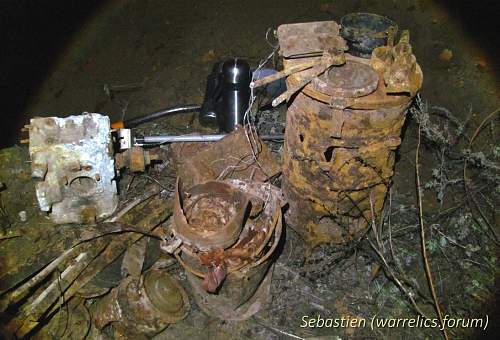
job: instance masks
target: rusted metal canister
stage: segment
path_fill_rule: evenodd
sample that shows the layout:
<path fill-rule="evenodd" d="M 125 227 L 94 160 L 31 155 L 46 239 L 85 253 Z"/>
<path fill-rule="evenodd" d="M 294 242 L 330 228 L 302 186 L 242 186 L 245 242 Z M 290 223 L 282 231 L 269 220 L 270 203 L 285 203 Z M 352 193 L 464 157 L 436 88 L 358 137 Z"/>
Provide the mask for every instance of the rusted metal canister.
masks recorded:
<path fill-rule="evenodd" d="M 422 73 L 412 54 L 408 36 L 404 36 L 396 46 L 386 46 L 375 49 L 371 59 L 363 59 L 345 53 L 346 61 L 343 65 L 331 67 L 319 76 L 315 77 L 288 102 L 283 169 L 283 193 L 290 206 L 286 216 L 287 224 L 303 234 L 312 247 L 320 243 L 346 244 L 358 238 L 367 230 L 369 221 L 381 213 L 393 173 L 395 151 L 401 143 L 400 137 L 407 109 L 422 83 Z M 287 86 L 291 88 L 310 76 L 308 70 L 288 75 Z M 320 57 L 290 58 L 285 57 L 283 61 L 285 70 L 300 63 L 309 62 Z"/>
<path fill-rule="evenodd" d="M 186 190 L 178 182 L 174 210 L 174 224 L 173 228 L 174 238 L 183 242 L 176 250 L 171 250 L 186 271 L 187 277 L 192 289 L 193 296 L 198 306 L 208 314 L 226 320 L 244 320 L 259 311 L 269 298 L 273 256 L 281 237 L 282 229 L 282 217 L 281 210 L 283 203 L 280 190 L 272 185 L 254 181 L 235 180 L 211 181 L 196 185 Z"/>
<path fill-rule="evenodd" d="M 94 324 L 97 329 L 101 329 L 107 325 L 112 324 L 115 332 L 115 338 L 150 338 L 164 329 L 170 324 L 182 320 L 187 314 L 190 307 L 188 297 L 182 286 L 165 271 L 155 269 L 151 269 L 139 277 L 130 276 L 126 278 L 115 288 L 99 302 L 93 314 Z"/>

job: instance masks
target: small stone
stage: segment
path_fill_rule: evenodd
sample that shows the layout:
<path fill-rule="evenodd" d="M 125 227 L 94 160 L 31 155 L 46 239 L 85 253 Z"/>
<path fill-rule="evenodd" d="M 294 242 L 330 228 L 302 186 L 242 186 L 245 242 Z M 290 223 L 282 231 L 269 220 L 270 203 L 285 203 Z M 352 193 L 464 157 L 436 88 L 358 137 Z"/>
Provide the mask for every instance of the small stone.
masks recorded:
<path fill-rule="evenodd" d="M 18 214 L 19 218 L 20 218 L 21 222 L 26 222 L 27 220 L 27 215 L 26 211 L 22 210 L 24 211 L 20 211 Z"/>
<path fill-rule="evenodd" d="M 440 60 L 448 62 L 449 61 L 453 58 L 453 52 L 449 49 L 443 49 L 439 55 L 439 58 Z"/>

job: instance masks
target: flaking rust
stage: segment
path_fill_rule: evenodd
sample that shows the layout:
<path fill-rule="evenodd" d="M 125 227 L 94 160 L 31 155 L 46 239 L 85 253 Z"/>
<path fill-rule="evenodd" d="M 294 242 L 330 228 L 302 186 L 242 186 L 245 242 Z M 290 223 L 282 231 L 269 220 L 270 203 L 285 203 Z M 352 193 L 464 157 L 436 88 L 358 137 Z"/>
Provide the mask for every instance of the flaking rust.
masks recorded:
<path fill-rule="evenodd" d="M 380 216 L 392 177 L 396 150 L 401 142 L 400 137 L 407 109 L 413 97 L 421 87 L 423 76 L 409 45 L 409 33 L 405 30 L 399 43 L 394 46 L 385 46 L 375 49 L 370 59 L 357 58 L 345 52 L 346 62 L 342 65 L 334 65 L 321 74 L 315 77 L 294 96 L 288 103 L 283 164 L 283 192 L 290 206 L 287 213 L 287 223 L 303 234 L 313 247 L 321 243 L 345 244 L 359 238 L 368 229 L 368 221 Z M 342 50 L 345 46 L 340 37 L 327 40 L 339 46 L 325 45 L 320 33 L 316 39 L 309 37 L 304 40 L 305 48 L 300 48 L 303 36 L 295 32 L 292 37 L 287 37 L 282 25 L 278 30 L 285 70 L 320 58 L 317 54 L 318 48 Z M 312 75 L 310 69 L 290 74 L 287 79 L 287 87 L 292 88 Z M 290 58 L 290 46 L 307 57 Z M 311 50 L 312 56 L 306 56 L 311 41 L 323 41 L 322 45 L 315 44 Z M 315 30 L 303 29 L 314 36 Z"/>
<path fill-rule="evenodd" d="M 112 214 L 116 208 L 118 202 L 109 117 L 94 113 L 85 113 L 81 115 L 64 118 L 51 117 L 30 119 L 29 131 L 29 152 L 31 160 L 32 177 L 36 180 L 36 193 L 40 210 L 48 212 L 53 222 L 58 223 L 92 223 L 96 220 L 102 219 Z"/>
<path fill-rule="evenodd" d="M 200 308 L 209 314 L 227 320 L 243 320 L 254 314 L 262 307 L 269 297 L 272 259 L 282 234 L 282 219 L 281 210 L 283 203 L 280 190 L 270 184 L 254 181 L 233 179 L 225 181 L 210 181 L 196 185 L 188 189 L 184 189 L 178 180 L 174 210 L 173 237 L 161 247 L 174 254 L 185 270 L 196 301 Z"/>
<path fill-rule="evenodd" d="M 189 187 L 195 184 L 211 180 L 222 180 L 231 178 L 238 179 L 250 179 L 263 182 L 272 177 L 277 175 L 281 170 L 279 165 L 265 144 L 256 136 L 250 136 L 255 144 L 253 149 L 243 127 L 238 125 L 235 130 L 219 141 L 211 143 L 177 143 L 171 146 L 170 157 L 178 173 L 182 175 L 184 184 Z"/>
<path fill-rule="evenodd" d="M 94 311 L 94 323 L 98 330 L 112 323 L 115 333 L 115 338 L 126 338 L 147 339 L 158 333 L 170 325 L 183 319 L 187 314 L 190 307 L 188 297 L 181 285 L 166 272 L 161 270 L 151 269 L 139 277 L 130 276 L 126 278 L 104 298 L 100 301 Z"/>

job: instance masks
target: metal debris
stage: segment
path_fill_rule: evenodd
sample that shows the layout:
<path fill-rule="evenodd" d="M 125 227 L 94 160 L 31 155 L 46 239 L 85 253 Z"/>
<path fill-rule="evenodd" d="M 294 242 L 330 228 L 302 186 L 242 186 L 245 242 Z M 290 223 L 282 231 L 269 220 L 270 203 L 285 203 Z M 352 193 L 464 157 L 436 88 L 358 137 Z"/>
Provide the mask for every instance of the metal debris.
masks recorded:
<path fill-rule="evenodd" d="M 281 170 L 279 163 L 275 160 L 267 147 L 258 137 L 254 135 L 247 137 L 243 127 L 240 127 L 219 141 L 214 143 L 178 143 L 171 146 L 170 153 L 172 164 L 176 167 L 177 173 L 182 174 L 183 183 L 187 187 L 210 180 L 231 178 L 242 179 L 250 179 L 260 181 L 264 181 L 277 175 Z M 253 141 L 255 150 L 251 148 L 250 141 Z"/>
<path fill-rule="evenodd" d="M 270 184 L 252 181 L 230 180 L 224 182 L 212 181 L 197 185 L 185 191 L 178 185 L 178 190 L 183 191 L 184 197 L 189 197 L 184 209 L 178 203 L 174 208 L 173 238 L 168 241 L 175 244 L 175 238 L 182 238 L 183 242 L 174 252 L 178 260 L 185 269 L 190 283 L 195 293 L 195 299 L 200 307 L 211 315 L 227 320 L 242 320 L 256 313 L 265 302 L 270 282 L 270 268 L 273 254 L 281 237 L 282 229 L 281 210 L 283 203 L 280 190 Z M 209 221 L 211 229 L 216 227 L 219 232 L 207 231 L 206 225 L 196 223 L 199 221 Z M 190 233 L 179 234 L 179 228 L 189 228 Z M 211 210 L 211 218 L 204 216 Z M 196 205 L 202 205 L 203 209 L 197 209 Z"/>
<path fill-rule="evenodd" d="M 380 214 L 393 173 L 395 151 L 401 142 L 400 137 L 406 111 L 414 94 L 421 87 L 422 73 L 411 52 L 407 39 L 404 34 L 401 42 L 394 47 L 381 47 L 373 52 L 374 57 L 370 60 L 355 57 L 346 53 L 345 57 L 347 61 L 344 65 L 332 67 L 305 86 L 289 103 L 286 126 L 282 189 L 290 207 L 287 213 L 287 220 L 291 226 L 303 234 L 313 247 L 320 243 L 344 244 L 356 239 L 367 230 L 367 221 Z M 289 74 L 286 85 L 290 88 L 302 83 L 310 74 L 309 70 Z M 309 63 L 315 57 L 287 58 L 288 53 L 283 53 L 285 70 L 301 63 Z M 278 36 L 285 50 L 289 49 L 289 41 L 283 34 Z M 381 48 L 391 52 L 386 59 L 376 58 Z M 316 51 L 304 41 L 303 53 Z M 313 28 L 317 23 L 310 23 Z M 322 46 L 326 49 L 332 46 Z"/>
<path fill-rule="evenodd" d="M 330 49 L 333 46 L 340 46 L 343 50 L 347 50 L 347 45 L 344 40 L 340 37 L 340 25 L 333 21 L 322 21 L 318 22 L 299 23 L 283 25 L 279 26 L 276 33 L 280 44 L 280 53 L 283 57 L 287 58 L 303 56 L 322 55 L 323 51 Z"/>
<path fill-rule="evenodd" d="M 0 307 L 2 312 L 19 303 L 23 303 L 16 313 L 5 325 L 5 329 L 18 337 L 24 337 L 32 333 L 34 329 L 45 321 L 47 317 L 59 311 L 64 304 L 76 295 L 85 296 L 96 296 L 103 293 L 101 287 L 96 287 L 97 291 L 93 289 L 85 289 L 87 284 L 91 284 L 96 276 L 119 258 L 121 254 L 145 234 L 152 235 L 153 231 L 171 215 L 171 202 L 157 197 L 151 197 L 136 204 L 133 209 L 127 211 L 119 218 L 119 222 L 101 224 L 95 228 L 85 228 L 76 244 L 65 251 L 32 277 L 27 277 L 22 284 L 0 298 Z M 60 274 L 51 276 L 61 265 L 65 268 Z"/>
<path fill-rule="evenodd" d="M 144 172 L 149 165 L 154 161 L 161 160 L 161 151 L 159 148 L 146 150 L 141 147 L 135 146 L 122 152 L 115 155 L 115 159 L 116 163 L 115 165 L 117 169 L 127 168 L 132 172 Z"/>
<path fill-rule="evenodd" d="M 407 93 L 414 97 L 421 86 L 423 77 L 420 68 L 416 62 L 416 58 L 412 53 L 412 48 L 409 43 L 410 39 L 409 30 L 404 30 L 401 35 L 400 41 L 394 46 L 384 46 L 375 49 L 372 54 L 371 64 L 379 73 L 383 74 L 384 83 L 386 87 L 386 93 L 395 94 L 402 94 Z"/>
<path fill-rule="evenodd" d="M 186 244 L 193 246 L 202 251 L 209 251 L 222 248 L 226 248 L 234 244 L 241 232 L 249 201 L 247 197 L 240 191 L 225 182 L 209 182 L 192 187 L 188 193 L 184 192 L 181 180 L 178 178 L 174 201 L 174 224 L 173 228 L 175 236 L 179 238 Z"/>
<path fill-rule="evenodd" d="M 53 222 L 58 223 L 91 223 L 109 216 L 113 213 L 116 208 L 118 201 L 110 132 L 110 122 L 108 117 L 93 113 L 85 113 L 81 115 L 64 118 L 51 117 L 31 119 L 29 128 L 29 150 L 31 161 L 32 177 L 37 180 L 36 191 L 40 210 L 48 212 Z"/>
<path fill-rule="evenodd" d="M 116 338 L 126 338 L 137 337 L 144 338 L 153 336 L 166 328 L 170 324 L 182 320 L 188 313 L 190 306 L 188 297 L 182 286 L 165 271 L 152 269 L 143 274 L 139 279 L 133 276 L 129 276 L 125 279 L 105 297 L 98 304 L 95 311 L 93 321 L 98 330 L 112 323 Z"/>

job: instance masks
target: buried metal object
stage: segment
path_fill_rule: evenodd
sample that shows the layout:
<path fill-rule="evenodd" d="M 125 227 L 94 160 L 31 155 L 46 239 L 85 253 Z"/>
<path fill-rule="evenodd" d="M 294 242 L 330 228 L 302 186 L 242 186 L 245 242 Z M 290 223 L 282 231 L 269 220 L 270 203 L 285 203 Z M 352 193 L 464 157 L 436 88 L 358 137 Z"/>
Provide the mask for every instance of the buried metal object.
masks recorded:
<path fill-rule="evenodd" d="M 174 223 L 173 228 L 174 234 L 186 244 L 193 246 L 202 251 L 208 251 L 222 248 L 224 249 L 234 244 L 240 235 L 249 202 L 248 198 L 239 190 L 224 182 L 209 182 L 192 187 L 187 195 L 183 190 L 181 181 L 178 177 L 174 203 Z"/>
<path fill-rule="evenodd" d="M 393 21 L 386 17 L 372 13 L 351 13 L 342 17 L 340 21 L 341 27 L 341 35 L 347 42 L 349 46 L 349 54 L 364 58 L 370 58 L 373 50 L 378 47 L 392 44 L 391 40 L 397 32 L 399 26 Z"/>
<path fill-rule="evenodd" d="M 413 97 L 422 85 L 422 72 L 411 52 L 408 33 L 404 33 L 398 45 L 375 48 L 371 59 L 358 58 L 347 53 L 345 65 L 332 66 L 304 86 L 288 103 L 283 164 L 283 192 L 290 205 L 287 215 L 287 221 L 291 227 L 302 233 L 312 247 L 322 243 L 346 244 L 357 239 L 366 232 L 370 220 L 381 213 L 388 188 L 390 184 L 395 160 L 395 151 L 401 143 L 400 137 L 407 109 Z M 310 64 L 321 57 L 311 56 L 299 58 L 287 58 L 290 46 L 304 54 L 317 53 L 318 46 L 309 47 L 311 41 L 322 41 L 321 32 L 309 31 L 318 38 L 308 38 L 303 41 L 293 36 L 278 35 L 280 45 L 284 45 L 283 62 L 285 71 L 289 68 L 301 69 L 300 64 Z M 312 69 L 305 69 L 287 76 L 287 85 L 290 89 L 311 77 Z M 329 39 L 339 44 L 339 51 L 345 45 L 337 39 Z M 322 46 L 326 50 L 336 47 L 327 44 Z M 287 32 L 286 28 L 278 28 L 278 32 Z"/>
<path fill-rule="evenodd" d="M 272 257 L 280 240 L 282 232 L 282 217 L 281 210 L 283 203 L 280 190 L 272 185 L 254 181 L 228 180 L 226 181 L 212 181 L 194 186 L 186 191 L 178 184 L 176 195 L 182 194 L 187 199 L 184 205 L 176 204 L 174 208 L 174 217 L 173 238 L 161 247 L 174 254 L 186 271 L 189 282 L 193 289 L 195 299 L 200 308 L 209 314 L 225 320 L 243 320 L 256 313 L 267 300 L 270 284 Z M 209 222 L 213 226 L 219 226 L 219 233 L 207 233 L 204 227 L 198 223 L 199 218 L 203 220 L 205 213 L 211 210 L 213 215 Z M 179 228 L 190 228 L 191 234 L 179 233 Z M 234 200 L 239 194 L 247 198 L 242 201 Z M 238 221 L 230 229 L 226 226 L 234 221 Z M 197 208 L 197 204 L 203 205 L 203 209 Z M 234 229 L 239 231 L 235 239 Z M 232 202 L 227 205 L 220 202 Z M 232 216 L 224 216 L 229 212 Z"/>
<path fill-rule="evenodd" d="M 112 323 L 116 338 L 120 336 L 150 337 L 160 332 L 170 324 L 182 320 L 187 314 L 190 307 L 188 297 L 182 286 L 165 271 L 153 269 L 143 274 L 139 279 L 131 275 L 125 279 L 99 302 L 94 313 L 94 323 L 97 328 L 101 329 Z"/>
<path fill-rule="evenodd" d="M 213 143 L 176 143 L 171 146 L 169 156 L 177 172 L 182 175 L 184 185 L 188 187 L 211 180 L 222 180 L 230 178 L 243 179 L 250 178 L 254 180 L 263 182 L 276 175 L 281 171 L 280 166 L 273 156 L 266 144 L 256 135 L 247 136 L 245 129 L 239 125 L 235 130 L 220 140 Z"/>
<path fill-rule="evenodd" d="M 30 125 L 26 126 L 29 131 L 29 152 L 31 160 L 32 178 L 36 180 L 36 193 L 40 209 L 47 212 L 54 223 L 91 223 L 109 216 L 115 211 L 118 202 L 109 118 L 95 113 L 85 113 L 81 115 L 64 118 L 49 117 L 45 118 L 35 118 L 30 120 Z"/>

